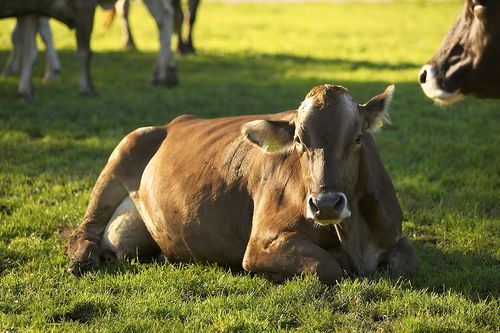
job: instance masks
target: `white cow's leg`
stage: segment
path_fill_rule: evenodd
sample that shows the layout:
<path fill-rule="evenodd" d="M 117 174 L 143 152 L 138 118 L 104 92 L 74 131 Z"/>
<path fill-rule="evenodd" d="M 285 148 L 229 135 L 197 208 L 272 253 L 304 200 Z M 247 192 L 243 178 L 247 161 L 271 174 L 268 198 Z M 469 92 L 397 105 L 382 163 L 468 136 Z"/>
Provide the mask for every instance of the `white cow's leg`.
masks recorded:
<path fill-rule="evenodd" d="M 129 12 L 130 0 L 118 0 L 115 5 L 116 12 L 120 18 L 121 22 L 121 27 L 124 43 L 126 48 L 131 50 L 136 49 L 136 46 L 130 29 L 129 22 Z"/>
<path fill-rule="evenodd" d="M 94 14 L 97 1 L 95 0 L 87 0 L 85 1 L 79 1 L 75 2 L 75 9 L 78 13 L 76 20 L 77 51 L 80 70 L 80 78 L 79 91 L 81 95 L 92 96 L 98 95 L 92 83 L 90 71 L 90 66 L 92 54 L 90 47 L 90 41 L 93 28 Z"/>
<path fill-rule="evenodd" d="M 18 25 L 19 24 L 16 20 L 16 24 L 13 30 L 11 35 L 11 39 L 13 47 L 11 52 L 7 63 L 2 73 L 3 76 L 11 76 L 18 75 L 20 71 L 21 55 L 21 45 L 22 41 L 19 31 Z"/>
<path fill-rule="evenodd" d="M 168 87 L 172 87 L 178 84 L 177 69 L 173 58 L 173 54 L 171 50 L 171 39 L 173 31 L 174 12 L 170 0 L 144 0 L 144 2 L 157 24 L 159 32 L 160 42 L 160 49 L 157 61 L 153 72 L 152 83 L 157 84 L 162 84 Z"/>
<path fill-rule="evenodd" d="M 57 53 L 54 46 L 52 34 L 48 18 L 43 16 L 38 18 L 38 31 L 45 45 L 47 58 L 46 68 L 43 80 L 46 81 L 58 79 L 60 74 L 61 66 L 58 57 Z"/>
<path fill-rule="evenodd" d="M 21 40 L 21 48 L 22 52 L 21 57 L 22 68 L 21 77 L 18 89 L 18 95 L 25 100 L 31 100 L 33 96 L 32 73 L 37 54 L 37 48 L 35 39 L 38 16 L 33 15 L 20 17 L 18 19 L 19 36 Z"/>

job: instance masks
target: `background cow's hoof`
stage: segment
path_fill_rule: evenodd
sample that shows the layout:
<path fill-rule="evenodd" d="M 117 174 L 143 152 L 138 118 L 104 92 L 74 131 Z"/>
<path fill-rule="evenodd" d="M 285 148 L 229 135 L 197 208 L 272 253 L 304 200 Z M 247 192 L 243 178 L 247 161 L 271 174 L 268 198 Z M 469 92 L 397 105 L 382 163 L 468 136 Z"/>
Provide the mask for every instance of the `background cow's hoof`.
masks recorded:
<path fill-rule="evenodd" d="M 71 261 L 68 268 L 68 272 L 78 277 L 83 275 L 85 273 L 95 271 L 99 267 L 99 263 L 92 260 L 80 261 L 75 260 L 71 260 Z"/>
<path fill-rule="evenodd" d="M 181 42 L 183 43 L 179 43 L 177 49 L 177 54 L 182 55 L 184 55 L 195 54 L 196 52 L 193 45 L 191 43 L 187 42 Z"/>
<path fill-rule="evenodd" d="M 31 89 L 27 91 L 18 91 L 17 96 L 22 100 L 28 102 L 32 101 L 34 96 L 34 92 L 33 89 Z"/>
<path fill-rule="evenodd" d="M 86 88 L 84 89 L 80 88 L 79 93 L 80 96 L 93 97 L 98 96 L 99 94 L 99 92 L 94 88 Z"/>
<path fill-rule="evenodd" d="M 56 81 L 60 79 L 60 69 L 54 69 L 56 70 L 46 72 L 42 79 L 43 84 L 44 83 L 47 83 L 51 81 Z"/>
<path fill-rule="evenodd" d="M 177 67 L 175 66 L 168 66 L 167 69 L 166 75 L 164 78 L 160 78 L 156 71 L 153 75 L 151 82 L 155 85 L 162 85 L 168 87 L 166 88 L 171 88 L 177 86 L 179 82 L 178 76 L 177 73 Z"/>
<path fill-rule="evenodd" d="M 2 72 L 2 77 L 6 77 L 15 76 L 19 75 L 19 71 L 18 67 L 17 69 L 12 66 L 8 66 L 10 65 L 6 66 Z"/>
<path fill-rule="evenodd" d="M 138 51 L 138 50 L 136 46 L 133 42 L 128 42 L 124 45 L 124 49 L 127 51 L 132 52 Z"/>

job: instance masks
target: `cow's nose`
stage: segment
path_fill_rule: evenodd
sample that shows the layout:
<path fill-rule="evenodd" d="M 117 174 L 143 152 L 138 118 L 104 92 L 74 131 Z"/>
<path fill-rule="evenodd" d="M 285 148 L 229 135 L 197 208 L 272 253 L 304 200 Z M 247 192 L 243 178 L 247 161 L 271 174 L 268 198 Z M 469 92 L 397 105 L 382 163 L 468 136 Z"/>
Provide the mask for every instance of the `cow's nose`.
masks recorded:
<path fill-rule="evenodd" d="M 345 218 L 350 216 L 350 212 L 347 207 L 347 199 L 344 193 L 340 192 L 326 192 L 320 194 L 316 196 L 310 196 L 308 200 L 308 209 L 312 216 L 316 220 L 336 220 Z"/>

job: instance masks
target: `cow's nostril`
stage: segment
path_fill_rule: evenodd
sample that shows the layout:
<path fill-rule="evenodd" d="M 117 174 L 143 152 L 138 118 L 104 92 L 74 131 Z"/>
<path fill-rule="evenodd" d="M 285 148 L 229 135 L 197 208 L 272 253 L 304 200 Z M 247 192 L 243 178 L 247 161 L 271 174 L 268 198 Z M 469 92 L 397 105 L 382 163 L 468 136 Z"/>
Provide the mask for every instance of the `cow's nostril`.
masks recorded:
<path fill-rule="evenodd" d="M 425 84 L 426 83 L 427 73 L 427 69 L 426 71 L 425 69 L 421 71 L 419 78 L 419 80 L 421 84 Z"/>
<path fill-rule="evenodd" d="M 341 212 L 343 209 L 345 205 L 345 199 L 343 195 L 340 195 L 337 202 L 335 203 L 335 207 L 334 207 L 337 212 Z"/>
<path fill-rule="evenodd" d="M 315 215 L 319 213 L 319 208 L 315 202 L 314 201 L 313 197 L 310 197 L 308 203 L 312 213 Z"/>

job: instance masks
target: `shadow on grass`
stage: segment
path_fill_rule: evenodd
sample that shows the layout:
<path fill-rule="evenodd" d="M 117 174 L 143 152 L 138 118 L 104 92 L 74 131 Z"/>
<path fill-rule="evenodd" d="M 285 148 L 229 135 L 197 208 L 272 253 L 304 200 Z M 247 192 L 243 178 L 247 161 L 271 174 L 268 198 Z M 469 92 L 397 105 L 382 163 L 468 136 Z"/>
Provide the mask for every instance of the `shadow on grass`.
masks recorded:
<path fill-rule="evenodd" d="M 437 293 L 458 292 L 475 301 L 489 297 L 498 299 L 500 292 L 498 288 L 498 282 L 500 278 L 500 261 L 488 253 L 480 252 L 443 251 L 436 245 L 431 242 L 419 241 L 414 241 L 420 261 L 420 270 L 417 276 L 412 279 L 412 284 L 414 288 L 428 290 Z"/>
<path fill-rule="evenodd" d="M 4 154 L 6 171 L 23 174 L 36 174 L 42 172 L 53 174 L 62 173 L 79 177 L 88 171 L 98 172 L 109 154 L 122 137 L 135 128 L 153 124 L 164 124 L 178 115 L 188 113 L 203 117 L 260 113 L 272 113 L 297 107 L 307 92 L 314 86 L 325 81 L 317 79 L 288 78 L 287 71 L 299 68 L 314 68 L 318 66 L 332 72 L 332 82 L 335 71 L 351 70 L 356 67 L 379 68 L 411 67 L 415 64 L 404 63 L 395 65 L 340 59 L 329 60 L 281 54 L 277 55 L 200 54 L 195 57 L 178 59 L 181 81 L 180 86 L 172 89 L 150 85 L 149 80 L 156 54 L 152 53 L 99 52 L 95 54 L 92 64 L 94 82 L 101 93 L 99 97 L 91 98 L 77 96 L 78 69 L 74 50 L 64 50 L 59 53 L 63 65 L 62 80 L 43 85 L 40 80 L 44 70 L 44 54 L 40 55 L 34 71 L 35 101 L 28 103 L 18 100 L 15 94 L 18 78 L 9 78 L 0 80 L 0 93 L 3 97 L 0 112 L 0 149 Z M 349 87 L 357 98 L 363 102 L 384 89 L 387 84 L 383 82 L 337 82 Z M 4 64 L 9 54 L 3 50 L 0 54 L 0 64 Z M 411 85 L 406 84 L 401 89 L 411 89 Z"/>

